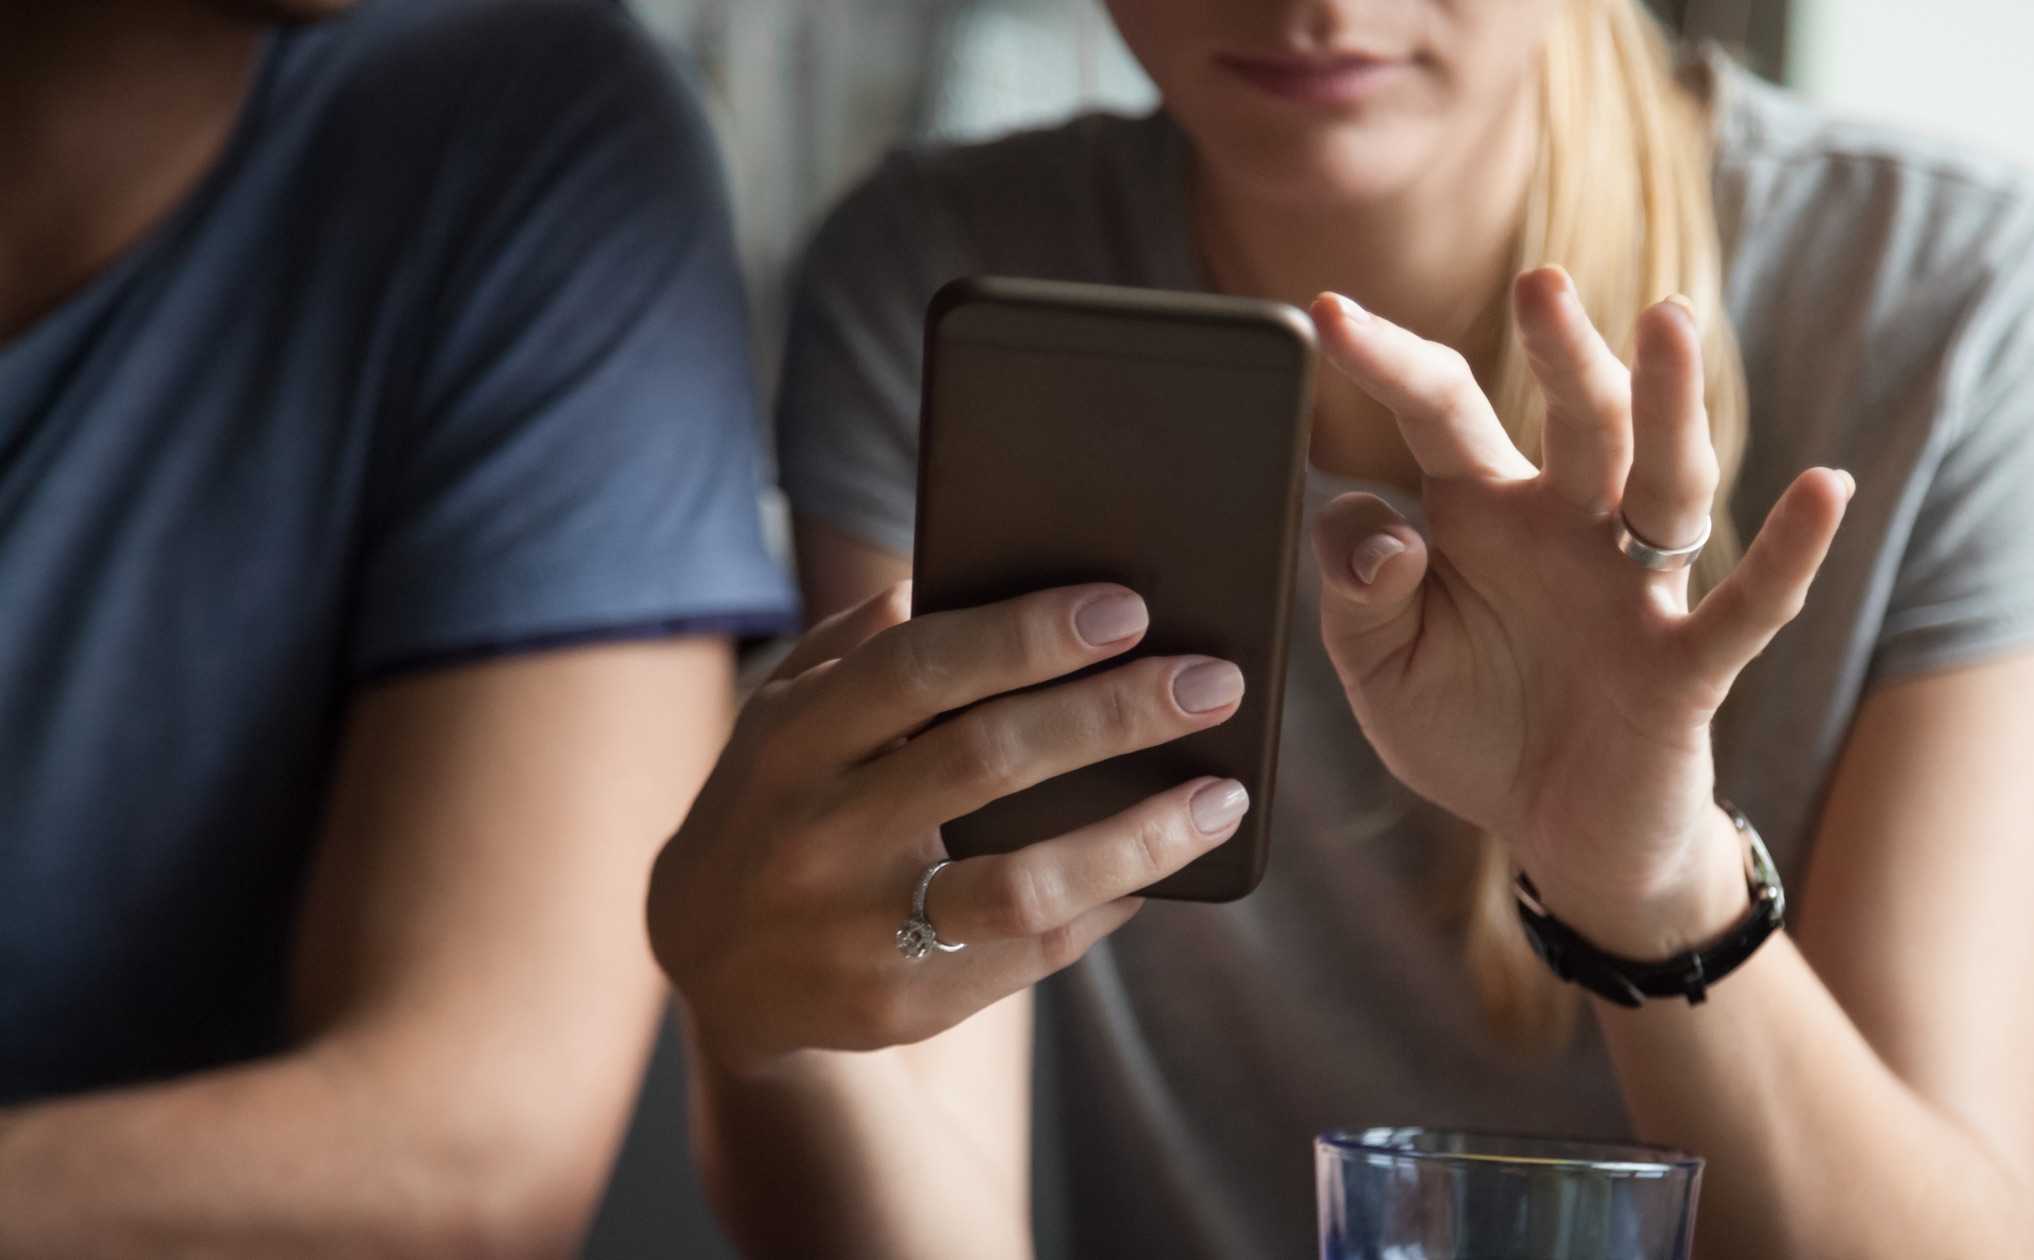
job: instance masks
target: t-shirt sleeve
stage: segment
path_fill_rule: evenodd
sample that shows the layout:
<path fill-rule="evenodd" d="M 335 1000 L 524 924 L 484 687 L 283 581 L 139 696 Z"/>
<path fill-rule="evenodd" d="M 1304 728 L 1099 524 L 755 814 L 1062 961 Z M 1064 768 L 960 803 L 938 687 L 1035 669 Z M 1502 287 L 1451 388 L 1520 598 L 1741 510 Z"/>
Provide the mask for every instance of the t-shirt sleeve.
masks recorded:
<path fill-rule="evenodd" d="M 923 314 L 941 278 L 960 273 L 928 200 L 904 156 L 893 157 L 830 215 L 809 246 L 795 286 L 777 413 L 778 473 L 793 510 L 903 558 L 913 550 Z"/>
<path fill-rule="evenodd" d="M 2034 647 L 2034 229 L 2034 206 L 2021 207 L 2016 247 L 1999 248 L 1997 270 L 1959 338 L 1952 378 L 1959 383 L 1934 466 L 1920 493 L 1908 545 L 1896 571 L 1872 673 L 1880 682 L 1917 672 L 1966 664 Z"/>
<path fill-rule="evenodd" d="M 670 633 L 770 633 L 790 625 L 790 584 L 764 546 L 759 519 L 758 442 L 743 303 L 713 143 L 700 109 L 649 42 L 608 6 L 506 6 L 520 27 L 487 51 L 501 78 L 493 89 L 460 85 L 485 111 L 448 152 L 416 235 L 453 241 L 431 263 L 433 297 L 412 390 L 377 418 L 374 473 L 351 658 L 356 676 L 577 640 Z"/>

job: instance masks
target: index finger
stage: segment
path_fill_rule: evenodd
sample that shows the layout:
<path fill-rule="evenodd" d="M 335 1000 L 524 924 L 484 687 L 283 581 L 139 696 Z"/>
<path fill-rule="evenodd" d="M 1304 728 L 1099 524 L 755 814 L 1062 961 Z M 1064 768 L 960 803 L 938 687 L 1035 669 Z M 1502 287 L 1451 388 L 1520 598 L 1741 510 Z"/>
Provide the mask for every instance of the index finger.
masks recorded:
<path fill-rule="evenodd" d="M 1125 652 L 1142 640 L 1149 616 L 1141 597 L 1115 584 L 1088 584 L 1038 592 L 975 608 L 928 614 L 883 630 L 841 660 L 816 687 L 810 712 L 811 725 L 833 758 L 858 762 L 916 731 L 938 716 L 993 696 L 1046 682 Z"/>
<path fill-rule="evenodd" d="M 1368 396 L 1393 414 L 1401 433 L 1425 476 L 1436 479 L 1471 478 L 1525 479 L 1537 474 L 1505 431 L 1463 355 L 1450 347 L 1424 338 L 1366 310 L 1339 294 L 1322 294 L 1310 307 L 1326 355 Z"/>

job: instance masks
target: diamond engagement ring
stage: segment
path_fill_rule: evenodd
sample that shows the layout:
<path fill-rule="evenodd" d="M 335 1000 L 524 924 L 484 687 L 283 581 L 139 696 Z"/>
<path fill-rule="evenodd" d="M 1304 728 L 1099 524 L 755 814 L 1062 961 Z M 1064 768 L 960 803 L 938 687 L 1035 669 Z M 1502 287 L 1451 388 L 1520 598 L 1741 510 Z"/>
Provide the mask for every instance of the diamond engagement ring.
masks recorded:
<path fill-rule="evenodd" d="M 1641 568 L 1657 572 L 1670 572 L 1684 569 L 1693 564 L 1710 539 L 1714 518 L 1705 517 L 1699 536 L 1690 544 L 1675 548 L 1659 547 L 1647 541 L 1633 529 L 1621 511 L 1615 521 L 1615 539 L 1618 550 Z"/>
<path fill-rule="evenodd" d="M 923 958 L 933 949 L 948 953 L 957 952 L 966 948 L 965 943 L 942 941 L 926 912 L 927 893 L 934 877 L 951 864 L 951 860 L 941 860 L 931 864 L 920 874 L 915 887 L 911 914 L 895 932 L 896 949 L 906 958 L 915 961 Z"/>

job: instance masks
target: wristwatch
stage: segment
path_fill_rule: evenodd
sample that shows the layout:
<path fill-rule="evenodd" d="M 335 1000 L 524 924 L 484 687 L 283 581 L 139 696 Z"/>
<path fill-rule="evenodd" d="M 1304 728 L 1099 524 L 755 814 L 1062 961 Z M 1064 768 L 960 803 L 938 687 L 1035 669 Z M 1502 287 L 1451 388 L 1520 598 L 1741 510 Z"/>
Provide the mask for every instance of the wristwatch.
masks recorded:
<path fill-rule="evenodd" d="M 1728 802 L 1719 801 L 1746 844 L 1746 876 L 1752 906 L 1746 917 L 1712 944 L 1660 961 L 1638 961 L 1602 951 L 1547 911 L 1530 879 L 1521 871 L 1514 886 L 1520 920 L 1533 949 L 1562 980 L 1574 983 L 1622 1007 L 1637 1008 L 1648 998 L 1684 997 L 1692 1006 L 1706 1000 L 1708 987 L 1742 965 L 1784 922 L 1785 896 L 1776 867 L 1762 839 L 1742 812 Z"/>

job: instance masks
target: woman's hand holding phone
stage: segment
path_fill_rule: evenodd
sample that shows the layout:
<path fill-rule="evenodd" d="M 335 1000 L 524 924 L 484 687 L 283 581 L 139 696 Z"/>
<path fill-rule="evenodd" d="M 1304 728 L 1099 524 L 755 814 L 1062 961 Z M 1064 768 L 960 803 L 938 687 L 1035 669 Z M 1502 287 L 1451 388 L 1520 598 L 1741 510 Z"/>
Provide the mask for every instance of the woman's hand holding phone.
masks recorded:
<path fill-rule="evenodd" d="M 1726 930 L 1746 909 L 1743 855 L 1733 827 L 1715 803 L 1709 725 L 1740 671 L 1800 609 L 1853 491 L 1846 474 L 1807 470 L 1785 491 L 1737 568 L 1691 611 L 1687 571 L 1651 572 L 1620 552 L 1614 531 L 1621 512 L 1632 533 L 1668 549 L 1702 537 L 1719 476 L 1704 411 L 1699 341 L 1692 318 L 1676 301 L 1661 302 L 1641 316 L 1634 367 L 1628 372 L 1590 324 L 1565 273 L 1551 267 L 1521 276 L 1514 295 L 1530 361 L 1550 403 L 1540 469 L 1513 445 L 1461 356 L 1326 294 L 1312 308 L 1327 356 L 1395 418 L 1422 470 L 1429 537 L 1424 539 L 1377 498 L 1355 494 L 1336 501 L 1316 525 L 1324 638 L 1363 730 L 1394 773 L 1419 793 L 1506 841 L 1551 910 L 1601 947 L 1636 957 L 1663 957 Z"/>
<path fill-rule="evenodd" d="M 1106 583 L 1050 590 L 991 605 L 908 620 L 908 583 L 820 623 L 745 708 L 726 752 L 652 874 L 648 925 L 657 956 L 687 1003 L 699 1044 L 726 1071 L 755 1071 L 800 1048 L 868 1049 L 923 1040 L 1067 965 L 1128 919 L 1142 903 L 1130 895 L 1232 836 L 1249 802 L 1240 783 L 1210 778 L 1183 783 L 1113 818 L 1014 852 L 955 861 L 930 886 L 927 910 L 942 939 L 965 943 L 966 950 L 907 960 L 893 943 L 921 871 L 945 857 L 939 825 L 1052 776 L 1218 725 L 1235 714 L 1244 684 L 1235 666 L 1203 657 L 1150 657 L 1048 687 L 1041 686 L 1128 652 L 1143 638 L 1148 616 L 1135 593 Z"/>

